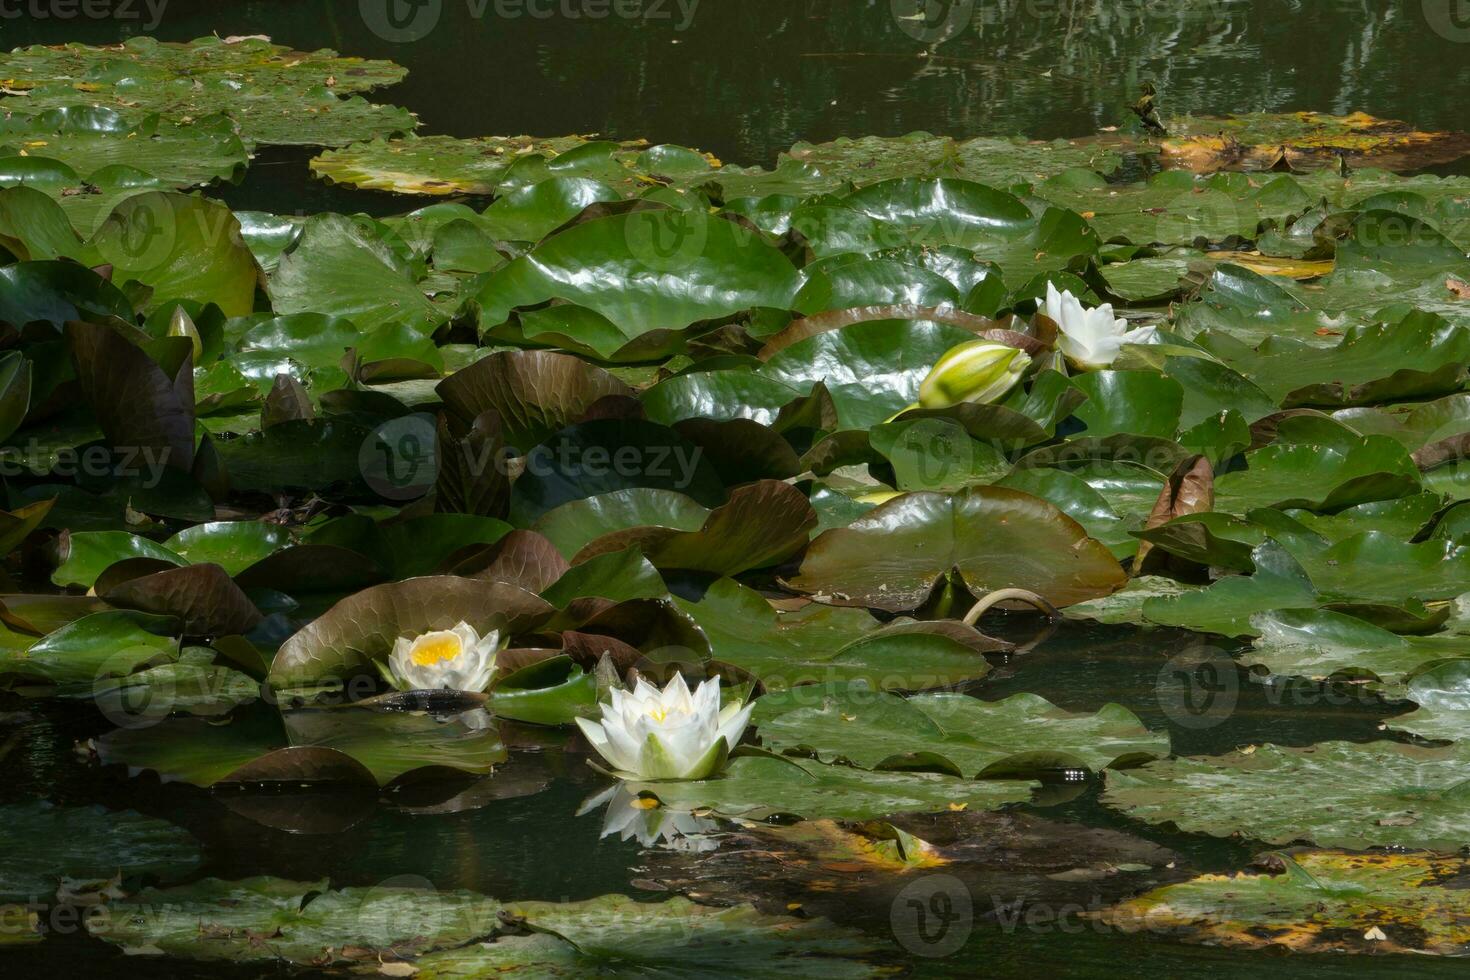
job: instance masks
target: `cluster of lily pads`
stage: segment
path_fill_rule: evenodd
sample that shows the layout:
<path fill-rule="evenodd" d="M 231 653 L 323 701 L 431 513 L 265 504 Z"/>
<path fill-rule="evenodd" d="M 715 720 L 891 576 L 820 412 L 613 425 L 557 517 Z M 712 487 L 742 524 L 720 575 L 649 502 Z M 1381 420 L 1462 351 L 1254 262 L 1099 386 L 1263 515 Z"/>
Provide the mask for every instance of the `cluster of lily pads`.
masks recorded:
<path fill-rule="evenodd" d="M 1053 143 L 915 135 L 796 146 L 771 169 L 730 166 L 692 149 L 586 138 L 414 136 L 411 116 L 352 95 L 402 77 L 396 65 L 284 49 L 259 38 L 30 49 L 0 57 L 0 328 L 0 462 L 5 475 L 0 541 L 32 588 L 2 598 L 0 679 L 24 696 L 92 700 L 116 727 L 87 746 L 92 760 L 222 793 L 332 782 L 388 793 L 450 771 L 496 780 L 509 724 L 579 729 L 617 785 L 600 797 L 611 830 L 698 849 L 729 820 L 856 824 L 900 871 L 929 845 L 884 820 L 898 814 L 994 810 L 1031 799 L 1042 782 L 1105 773 L 1104 803 L 1140 822 L 1275 844 L 1423 849 L 1388 861 L 1315 851 L 1245 880 L 1208 875 L 1101 913 L 1123 929 L 1141 904 L 1171 907 L 1204 940 L 1266 944 L 1260 933 L 1228 930 L 1243 905 L 1285 887 L 1301 904 L 1409 866 L 1431 902 L 1463 905 L 1440 865 L 1470 841 L 1466 747 L 1470 570 L 1470 393 L 1470 178 L 1402 177 L 1364 164 L 1407 165 L 1455 139 L 1357 117 L 1294 116 L 1171 123 L 1170 141 L 1115 135 Z M 976 627 L 1033 604 L 1073 619 L 1179 628 L 1231 639 L 1256 673 L 1354 686 L 1406 704 L 1384 740 L 1182 757 L 1124 706 L 1070 713 L 1031 693 L 987 700 L 982 680 L 996 661 L 1025 651 Z M 413 910 L 397 946 L 372 929 L 333 932 L 345 891 L 275 880 L 200 883 L 116 900 L 181 910 L 103 936 L 145 950 L 250 959 L 249 929 L 268 921 L 295 962 L 335 963 L 349 946 L 392 947 L 426 976 L 473 976 L 527 961 L 571 972 L 609 940 L 657 951 L 663 929 L 709 921 L 719 941 L 770 942 L 776 927 L 751 909 L 650 911 L 615 898 L 575 906 L 501 906 L 484 896 L 384 896 L 374 924 Z M 257 145 L 337 145 L 312 163 L 325 179 L 404 194 L 459 195 L 394 217 L 236 213 L 192 187 L 237 176 Z M 782 958 L 803 944 L 860 972 L 872 945 L 836 927 L 779 920 Z M 1375 941 L 1431 952 L 1465 952 L 1466 936 L 1383 927 Z M 217 946 L 178 938 L 218 918 Z"/>

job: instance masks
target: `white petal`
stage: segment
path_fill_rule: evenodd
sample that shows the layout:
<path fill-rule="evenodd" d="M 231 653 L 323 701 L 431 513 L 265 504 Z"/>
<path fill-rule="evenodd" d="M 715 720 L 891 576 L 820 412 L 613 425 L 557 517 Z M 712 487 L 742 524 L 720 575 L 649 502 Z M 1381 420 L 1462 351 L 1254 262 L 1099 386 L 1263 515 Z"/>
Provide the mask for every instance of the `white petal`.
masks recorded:
<path fill-rule="evenodd" d="M 606 748 L 600 750 L 606 759 L 618 770 L 635 773 L 639 772 L 638 761 L 641 755 L 641 740 L 616 719 L 605 718 L 602 727 L 606 740 Z"/>
<path fill-rule="evenodd" d="M 720 679 L 716 677 L 705 680 L 701 683 L 693 694 L 694 711 L 702 715 L 718 713 L 721 699 Z"/>
<path fill-rule="evenodd" d="M 1063 313 L 1063 294 L 1058 291 L 1055 283 L 1048 281 L 1045 311 L 1049 318 L 1060 324 Z"/>
<path fill-rule="evenodd" d="M 613 770 L 631 771 L 636 759 L 636 755 L 630 757 L 614 744 L 605 726 L 584 718 L 576 718 L 577 725 L 591 745 Z"/>
<path fill-rule="evenodd" d="M 664 689 L 661 700 L 663 706 L 669 710 L 675 710 L 687 713 L 692 713 L 694 708 L 690 693 L 682 673 L 676 672 L 673 678 Z"/>
<path fill-rule="evenodd" d="M 729 749 L 733 751 L 748 725 L 754 706 L 753 701 L 720 725 L 718 734 L 725 739 Z"/>

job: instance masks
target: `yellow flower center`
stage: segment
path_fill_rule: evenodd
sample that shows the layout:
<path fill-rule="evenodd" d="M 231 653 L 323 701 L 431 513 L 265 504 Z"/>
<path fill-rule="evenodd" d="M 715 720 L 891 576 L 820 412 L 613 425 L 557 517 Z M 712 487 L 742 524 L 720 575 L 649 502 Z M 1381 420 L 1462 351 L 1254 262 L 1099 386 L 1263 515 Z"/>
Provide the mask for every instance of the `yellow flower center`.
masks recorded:
<path fill-rule="evenodd" d="M 661 706 L 649 710 L 648 715 L 655 721 L 660 723 L 664 722 L 667 717 L 667 709 Z"/>
<path fill-rule="evenodd" d="M 463 651 L 463 643 L 453 632 L 439 635 L 420 637 L 412 646 L 409 657 L 416 665 L 426 667 L 456 659 Z"/>

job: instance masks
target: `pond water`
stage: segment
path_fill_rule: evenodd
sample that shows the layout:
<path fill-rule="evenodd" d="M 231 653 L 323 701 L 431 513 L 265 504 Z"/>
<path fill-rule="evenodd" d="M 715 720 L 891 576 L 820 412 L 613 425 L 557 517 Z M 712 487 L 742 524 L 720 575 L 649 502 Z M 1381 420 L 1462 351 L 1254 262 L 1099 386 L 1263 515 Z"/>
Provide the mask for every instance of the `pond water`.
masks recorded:
<path fill-rule="evenodd" d="M 281 43 L 392 59 L 410 68 L 408 81 L 378 96 L 414 109 L 428 134 L 589 133 L 698 146 L 732 162 L 766 164 L 795 141 L 922 130 L 959 135 L 1075 136 L 1123 122 L 1142 81 L 1153 80 L 1171 112 L 1307 109 L 1405 119 L 1422 128 L 1464 127 L 1462 92 L 1470 91 L 1466 33 L 1432 0 L 1387 4 L 1363 0 L 993 0 L 952 5 L 968 15 L 941 44 L 911 37 L 887 0 L 762 0 L 643 3 L 641 16 L 569 17 L 590 7 L 576 1 L 496 5 L 449 0 L 425 8 L 438 21 L 417 41 L 393 41 L 354 2 L 171 0 L 154 34 L 169 41 L 216 34 L 268 34 Z M 579 900 L 610 892 L 637 893 L 657 875 L 635 843 L 599 838 L 600 814 L 572 815 L 603 780 L 557 740 L 528 730 L 510 765 L 525 793 L 462 812 L 432 813 L 433 801 L 406 799 L 399 805 L 340 798 L 248 803 L 84 763 L 73 746 L 112 727 L 90 707 L 0 699 L 0 803 L 36 798 L 138 810 L 186 827 L 205 845 L 205 872 L 227 878 L 266 874 L 363 886 L 405 876 L 516 899 Z M 1301 746 L 1328 739 L 1371 741 L 1392 709 L 1371 700 L 1341 703 L 1309 687 L 1269 688 L 1224 663 L 1230 649 L 1199 652 L 1197 636 L 1069 625 L 969 690 L 987 700 L 1033 691 L 1074 712 L 1121 702 L 1151 727 L 1168 727 L 1177 754 L 1218 753 L 1258 741 Z M 1252 976 L 1282 966 L 1278 959 L 1073 928 L 1007 928 L 985 915 L 1004 891 L 974 897 L 976 915 L 963 948 L 940 959 L 911 948 L 917 973 L 928 976 L 1114 976 L 1120 971 L 1214 977 Z M 1022 810 L 1049 821 L 1111 828 L 1172 850 L 1198 871 L 1237 869 L 1254 853 L 1250 846 L 1133 823 L 1099 805 L 1096 782 L 1060 787 Z M 234 207 L 292 211 L 403 211 L 415 205 L 385 196 L 328 188 L 306 177 L 304 153 L 270 151 L 253 167 L 245 184 L 221 194 Z M 304 972 L 130 959 L 80 936 L 57 935 L 42 946 L 3 953 L 8 976 L 72 971 L 85 976 L 246 977 Z M 24 18 L 0 20 L 0 44 L 108 42 L 143 31 L 142 23 Z M 1291 962 L 1300 977 L 1389 977 L 1411 968 L 1403 959 L 1314 957 Z M 1418 975 L 1463 975 L 1462 967 L 1413 959 Z M 1020 636 L 1037 624 L 1018 616 L 1003 628 Z M 1234 707 L 1217 718 L 1207 705 L 1224 694 Z M 1081 882 L 1067 900 L 1088 904 L 1092 886 Z"/>
<path fill-rule="evenodd" d="M 404 64 L 410 76 L 380 96 L 417 112 L 424 132 L 454 135 L 590 133 L 699 147 L 733 163 L 770 165 L 791 144 L 867 134 L 1024 135 L 1034 138 L 1074 137 L 1124 122 L 1143 81 L 1156 82 L 1169 113 L 1311 110 L 1340 114 L 1361 111 L 1427 128 L 1457 129 L 1464 117 L 1452 93 L 1470 89 L 1469 25 L 1455 28 L 1452 0 L 1414 0 L 1399 4 L 1344 0 L 955 0 L 941 25 L 949 40 L 927 44 L 902 30 L 892 11 L 905 0 L 625 0 L 641 16 L 567 18 L 560 10 L 598 9 L 598 0 L 422 0 L 406 40 L 385 39 L 380 18 L 366 17 L 348 0 L 170 0 L 154 36 L 179 42 L 204 35 L 263 34 L 304 49 L 323 47 Z M 332 192 L 306 176 L 303 153 L 270 152 L 251 168 L 245 189 L 226 196 L 233 206 L 284 212 L 358 208 L 395 210 L 373 194 Z M 112 42 L 143 31 L 148 19 L 133 21 L 0 19 L 0 44 Z M 1432 66 L 1432 78 L 1412 66 Z"/>

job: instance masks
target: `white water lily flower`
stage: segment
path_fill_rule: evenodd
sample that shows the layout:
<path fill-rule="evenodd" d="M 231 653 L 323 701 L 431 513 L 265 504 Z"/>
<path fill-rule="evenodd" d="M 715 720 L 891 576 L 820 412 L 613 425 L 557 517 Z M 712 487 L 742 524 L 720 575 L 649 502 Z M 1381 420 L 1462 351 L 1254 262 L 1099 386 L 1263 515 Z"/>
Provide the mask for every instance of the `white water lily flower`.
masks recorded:
<path fill-rule="evenodd" d="M 719 845 L 713 836 L 719 828 L 716 820 L 696 816 L 690 812 L 665 808 L 655 800 L 635 795 L 620 783 L 585 801 L 578 812 L 579 817 L 606 803 L 606 807 L 600 837 L 618 835 L 622 841 L 636 840 L 645 848 L 658 847 L 687 852 L 702 853 L 716 849 Z"/>
<path fill-rule="evenodd" d="M 942 355 L 920 385 L 918 406 L 928 409 L 941 409 L 964 403 L 986 404 L 1001 398 L 1019 382 L 1030 364 L 1031 357 L 1020 349 L 992 341 L 976 340 L 959 344 Z"/>
<path fill-rule="evenodd" d="M 1089 310 L 1069 291 L 1058 291 L 1054 283 L 1048 283 L 1045 313 L 1059 326 L 1058 348 L 1067 360 L 1080 370 L 1100 370 L 1108 367 L 1115 361 L 1125 344 L 1147 344 L 1156 342 L 1158 332 L 1153 326 L 1129 330 L 1127 320 L 1115 317 L 1111 303 Z"/>
<path fill-rule="evenodd" d="M 610 703 L 603 703 L 600 721 L 577 718 L 579 728 L 620 779 L 703 779 L 715 774 L 746 729 L 753 706 L 734 701 L 722 708 L 719 678 L 707 679 L 691 694 L 682 676 L 678 674 L 661 690 L 640 677 L 634 691 L 612 690 Z"/>
<path fill-rule="evenodd" d="M 451 629 L 428 632 L 413 638 L 398 637 L 383 676 L 398 690 L 447 690 L 480 693 L 488 687 L 496 670 L 496 657 L 501 645 L 500 633 L 495 629 L 482 638 L 475 629 L 462 621 Z"/>

